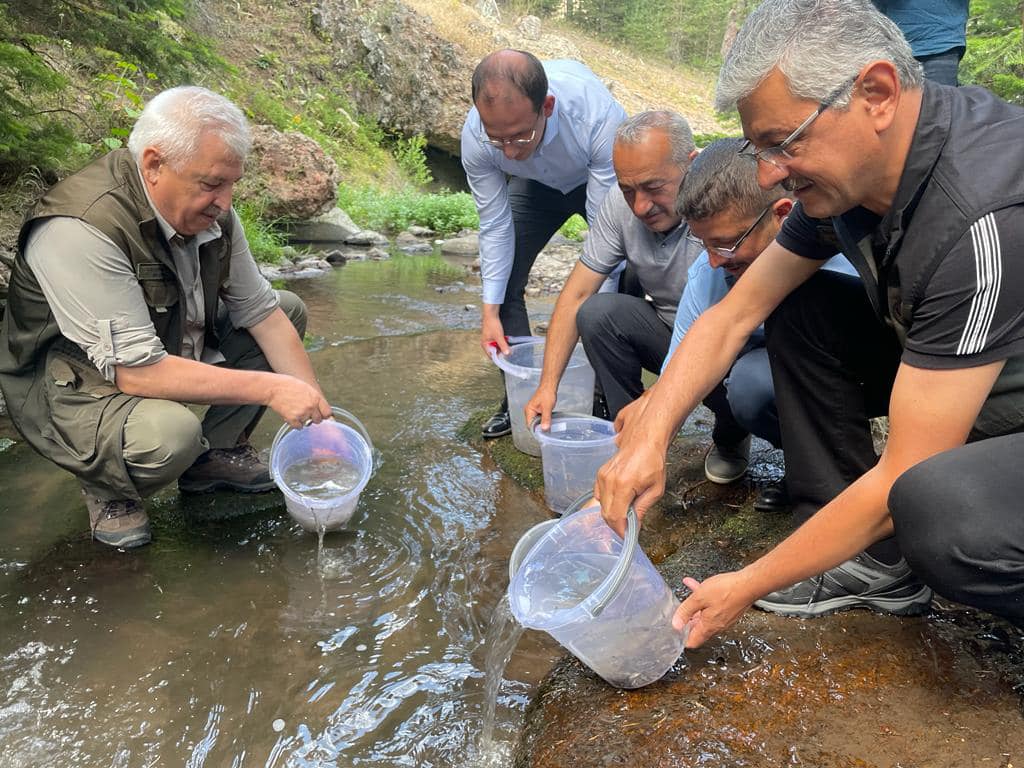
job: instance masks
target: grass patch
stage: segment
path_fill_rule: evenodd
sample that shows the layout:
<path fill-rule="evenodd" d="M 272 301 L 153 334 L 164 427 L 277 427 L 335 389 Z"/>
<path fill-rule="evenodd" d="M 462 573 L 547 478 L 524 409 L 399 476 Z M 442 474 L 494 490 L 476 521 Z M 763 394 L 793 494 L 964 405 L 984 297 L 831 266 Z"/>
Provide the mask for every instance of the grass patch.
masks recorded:
<path fill-rule="evenodd" d="M 568 239 L 573 240 L 578 242 L 583 240 L 584 233 L 587 231 L 588 227 L 586 220 L 578 214 L 574 214 L 560 228 L 559 233 Z"/>
<path fill-rule="evenodd" d="M 370 185 L 354 185 L 343 184 L 339 187 L 338 206 L 347 212 L 359 226 L 378 231 L 401 231 L 413 224 L 428 227 L 440 233 L 453 233 L 465 228 L 475 228 L 479 226 L 479 218 L 470 193 L 445 191 L 436 194 L 421 192 L 411 188 L 393 191 L 384 191 Z"/>
<path fill-rule="evenodd" d="M 285 235 L 263 218 L 263 207 L 255 203 L 242 201 L 236 203 L 234 207 L 240 218 L 251 251 L 257 263 L 267 263 L 274 264 L 281 263 L 284 259 L 283 249 L 286 243 Z"/>

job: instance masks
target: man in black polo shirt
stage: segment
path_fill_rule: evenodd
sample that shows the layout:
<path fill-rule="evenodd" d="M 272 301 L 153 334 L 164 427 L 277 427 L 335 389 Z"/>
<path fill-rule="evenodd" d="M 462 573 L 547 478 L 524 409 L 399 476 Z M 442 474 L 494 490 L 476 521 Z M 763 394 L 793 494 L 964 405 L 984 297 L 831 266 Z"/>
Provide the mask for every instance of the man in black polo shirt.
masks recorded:
<path fill-rule="evenodd" d="M 925 82 L 901 32 L 866 0 L 767 0 L 748 18 L 722 68 L 717 99 L 720 108 L 736 105 L 762 187 L 782 183 L 799 201 L 779 235 L 724 299 L 697 320 L 652 393 L 646 412 L 622 433 L 619 452 L 599 473 L 597 487 L 607 520 L 621 530 L 630 502 L 641 515 L 664 490 L 664 453 L 681 420 L 722 376 L 752 329 L 768 317 L 768 340 L 791 494 L 802 525 L 772 551 L 740 571 L 685 582 L 693 591 L 674 618 L 678 626 L 692 621 L 691 648 L 732 624 L 751 605 L 789 615 L 813 616 L 855 606 L 903 614 L 926 610 L 933 589 L 948 597 L 1024 623 L 1024 518 L 1017 509 L 1024 483 L 1011 461 L 1024 437 L 995 437 L 1024 430 L 1024 263 L 1014 252 L 1024 235 L 1024 112 L 977 88 L 958 89 Z M 864 285 L 817 269 L 838 246 L 858 270 Z M 880 459 L 873 452 L 868 417 L 888 414 L 891 432 Z"/>

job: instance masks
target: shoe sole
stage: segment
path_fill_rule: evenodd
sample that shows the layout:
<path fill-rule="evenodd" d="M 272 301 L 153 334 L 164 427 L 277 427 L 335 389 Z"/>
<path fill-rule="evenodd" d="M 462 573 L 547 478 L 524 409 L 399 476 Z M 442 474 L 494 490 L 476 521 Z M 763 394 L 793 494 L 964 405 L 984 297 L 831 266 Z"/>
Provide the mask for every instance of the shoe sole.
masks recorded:
<path fill-rule="evenodd" d="M 184 484 L 179 480 L 178 487 L 180 492 L 190 494 L 204 494 L 219 490 L 227 490 L 244 493 L 263 493 L 271 491 L 277 488 L 276 484 L 271 480 L 266 485 L 254 486 L 244 486 L 223 481 L 211 481 L 205 484 Z"/>
<path fill-rule="evenodd" d="M 113 536 L 99 532 L 93 532 L 93 538 L 102 544 L 116 548 L 125 549 L 130 549 L 148 545 L 152 539 L 150 530 L 147 528 L 143 529 L 138 529 Z"/>
<path fill-rule="evenodd" d="M 513 432 L 510 427 L 509 429 L 499 432 L 482 432 L 481 435 L 483 439 L 493 439 L 509 435 Z"/>
<path fill-rule="evenodd" d="M 929 587 L 923 587 L 919 592 L 908 598 L 866 598 L 849 595 L 837 597 L 800 606 L 784 603 L 775 603 L 761 599 L 753 603 L 754 607 L 764 611 L 788 617 L 813 618 L 829 615 L 840 611 L 854 609 L 866 609 L 877 613 L 901 616 L 916 616 L 929 612 L 933 593 Z"/>
<path fill-rule="evenodd" d="M 725 485 L 730 484 L 744 477 L 747 473 L 746 469 L 741 473 L 737 475 L 728 477 L 724 476 L 716 475 L 708 471 L 705 466 L 705 477 L 711 482 L 716 484 Z"/>

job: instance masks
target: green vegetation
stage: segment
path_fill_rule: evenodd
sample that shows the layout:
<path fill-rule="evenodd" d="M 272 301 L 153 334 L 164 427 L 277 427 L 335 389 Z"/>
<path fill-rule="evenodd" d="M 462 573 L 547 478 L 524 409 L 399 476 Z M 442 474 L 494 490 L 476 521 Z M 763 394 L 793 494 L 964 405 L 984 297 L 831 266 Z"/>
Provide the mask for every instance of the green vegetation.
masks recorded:
<path fill-rule="evenodd" d="M 970 7 L 971 16 L 968 25 L 968 41 L 967 52 L 960 68 L 960 77 L 963 82 L 983 85 L 1008 101 L 1024 105 L 1024 34 L 1022 30 L 1022 8 L 1019 0 L 974 0 Z"/>
<path fill-rule="evenodd" d="M 588 227 L 585 218 L 575 213 L 561 228 L 558 232 L 570 240 L 581 241 Z"/>
<path fill-rule="evenodd" d="M 400 231 L 411 225 L 418 225 L 428 227 L 440 233 L 449 233 L 478 226 L 479 219 L 471 196 L 466 192 L 431 194 L 422 192 L 410 187 L 397 191 L 385 191 L 371 185 L 353 186 L 341 184 L 338 195 L 338 205 L 349 214 L 358 226 L 381 231 Z"/>
<path fill-rule="evenodd" d="M 240 218 L 251 252 L 258 262 L 265 263 L 280 263 L 283 258 L 283 249 L 286 244 L 286 239 L 283 233 L 264 218 L 262 206 L 254 202 L 238 201 L 234 207 Z"/>

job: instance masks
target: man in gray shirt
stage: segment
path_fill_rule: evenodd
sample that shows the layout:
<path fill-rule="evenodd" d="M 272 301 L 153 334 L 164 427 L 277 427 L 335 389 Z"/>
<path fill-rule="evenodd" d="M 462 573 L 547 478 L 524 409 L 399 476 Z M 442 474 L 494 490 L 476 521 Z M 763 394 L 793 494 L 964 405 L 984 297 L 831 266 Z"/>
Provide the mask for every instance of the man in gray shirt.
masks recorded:
<path fill-rule="evenodd" d="M 230 201 L 251 144 L 246 118 L 231 101 L 200 87 L 179 87 L 160 93 L 148 104 L 133 129 L 127 150 L 115 150 L 47 191 L 22 227 L 0 342 L 0 382 L 16 427 L 37 451 L 79 478 L 96 540 L 125 549 L 150 542 L 149 521 L 140 499 L 177 479 L 182 491 L 201 492 L 221 488 L 258 492 L 274 487 L 267 468 L 247 440 L 267 405 L 294 427 L 331 416 L 302 343 L 306 314 L 302 302 L 290 292 L 274 292 L 258 270 Z M 201 423 L 185 403 L 210 405 Z"/>
<path fill-rule="evenodd" d="M 558 385 L 575 344 L 580 337 L 605 397 L 611 418 L 643 392 L 642 369 L 658 372 L 669 348 L 678 301 L 686 281 L 687 270 L 703 249 L 686 237 L 688 228 L 675 211 L 675 199 L 695 150 L 690 126 L 680 114 L 666 111 L 648 111 L 625 120 L 616 131 L 612 155 L 619 189 L 609 191 L 589 232 L 580 262 L 575 266 L 557 300 L 547 336 L 544 361 L 538 389 L 525 408 L 527 421 L 540 415 L 542 429 L 548 429 Z M 608 274 L 625 261 L 638 282 L 644 296 L 597 292 Z"/>

